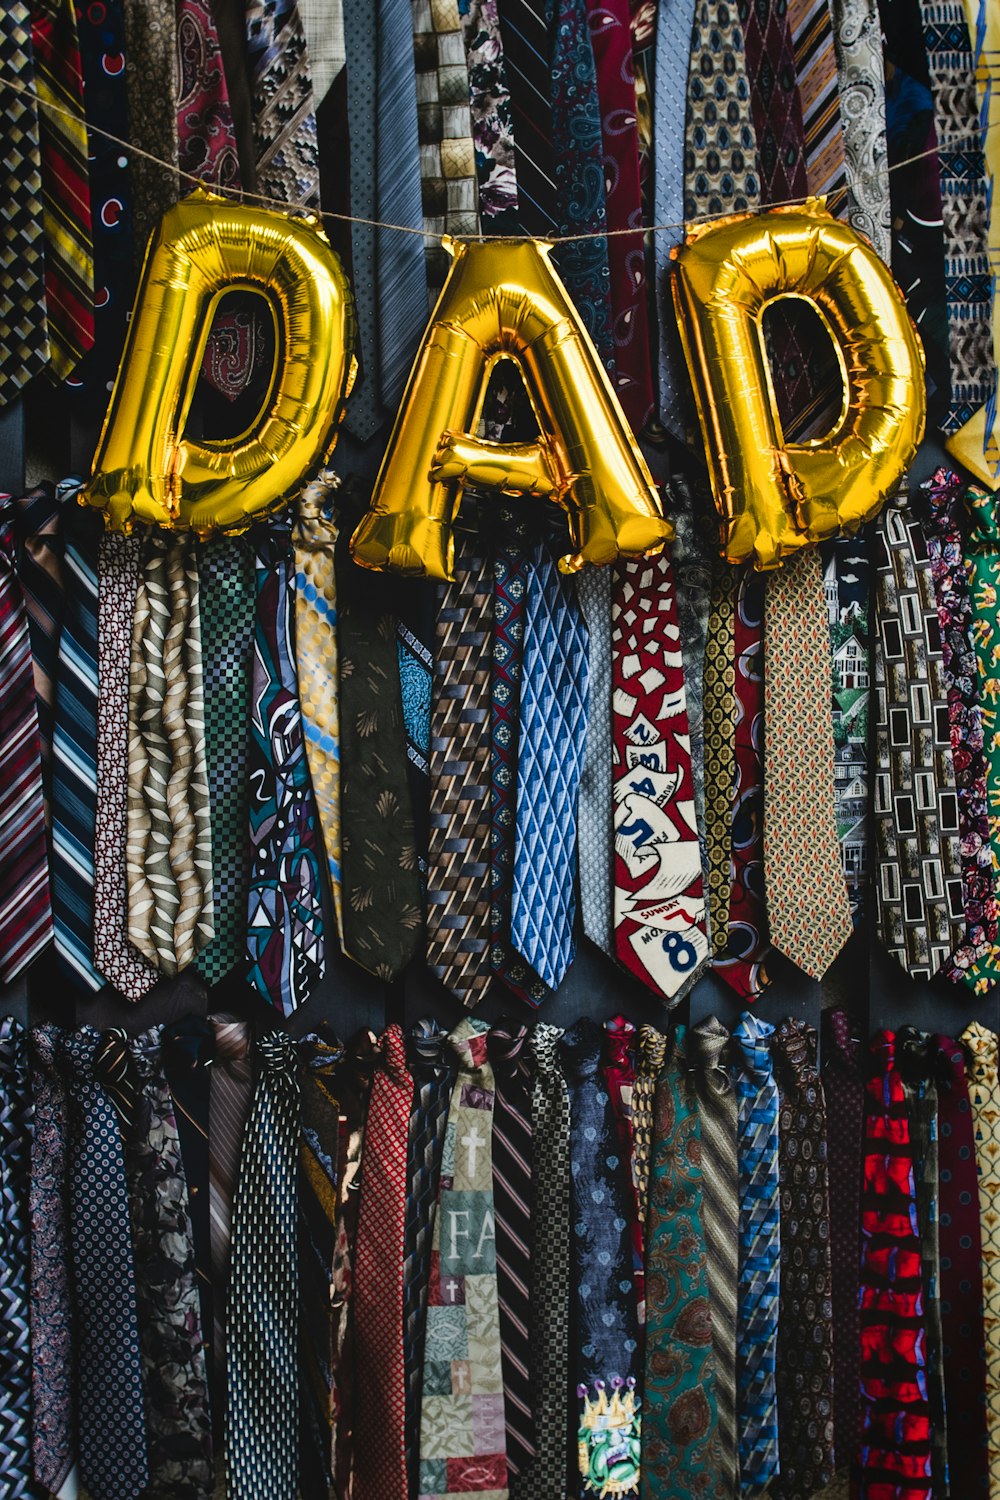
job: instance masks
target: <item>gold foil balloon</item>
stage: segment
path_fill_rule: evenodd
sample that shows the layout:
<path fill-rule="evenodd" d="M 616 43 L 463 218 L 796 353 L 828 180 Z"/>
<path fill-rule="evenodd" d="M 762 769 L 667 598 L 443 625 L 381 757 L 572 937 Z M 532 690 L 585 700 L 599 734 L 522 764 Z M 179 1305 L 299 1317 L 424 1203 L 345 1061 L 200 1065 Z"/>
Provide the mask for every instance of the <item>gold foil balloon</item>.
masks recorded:
<path fill-rule="evenodd" d="M 129 530 L 136 521 L 203 533 L 244 530 L 255 517 L 277 508 L 329 455 L 353 376 L 353 310 L 349 282 L 317 221 L 298 219 L 230 202 L 199 189 L 167 212 L 148 249 L 129 334 L 85 496 L 115 530 Z M 247 433 L 226 442 L 199 441 L 182 435 L 213 316 L 221 296 L 235 288 L 262 292 L 275 320 L 278 362 L 263 407 Z"/>
<path fill-rule="evenodd" d="M 852 533 L 875 514 L 912 459 L 923 434 L 925 417 L 924 354 L 897 285 L 866 240 L 827 213 L 821 200 L 812 200 L 804 207 L 780 208 L 755 216 L 735 216 L 694 231 L 675 252 L 674 297 L 684 349 L 693 384 L 721 528 L 723 554 L 733 564 L 752 558 L 758 568 L 773 568 L 794 550 L 842 532 Z M 830 433 L 798 444 L 783 441 L 763 334 L 763 312 L 777 300 L 789 297 L 806 300 L 815 310 L 833 341 L 843 383 L 841 408 Z"/>
<path fill-rule="evenodd" d="M 620 556 L 637 557 L 658 552 L 674 532 L 661 513 L 655 486 L 597 354 L 549 257 L 551 247 L 535 242 L 448 243 L 453 261 L 410 378 L 368 511 L 351 538 L 351 552 L 362 566 L 444 579 L 452 577 L 453 547 L 451 528 L 465 484 L 509 494 L 533 494 L 554 499 L 567 513 L 572 552 L 559 563 L 564 572 L 576 572 L 586 563 L 607 563 Z M 475 436 L 490 375 L 497 360 L 506 358 L 517 364 L 531 401 L 540 435 L 533 443 L 499 444 Z"/>

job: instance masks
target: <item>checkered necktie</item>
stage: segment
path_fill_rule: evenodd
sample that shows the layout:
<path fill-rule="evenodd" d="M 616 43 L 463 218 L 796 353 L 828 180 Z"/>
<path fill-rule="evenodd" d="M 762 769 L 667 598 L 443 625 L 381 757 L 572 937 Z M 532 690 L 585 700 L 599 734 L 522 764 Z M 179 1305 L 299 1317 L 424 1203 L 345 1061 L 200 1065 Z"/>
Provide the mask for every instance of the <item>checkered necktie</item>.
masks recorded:
<path fill-rule="evenodd" d="M 63 551 L 61 508 L 51 484 L 43 484 L 14 499 L 18 545 L 17 569 L 28 620 L 42 759 L 47 827 L 51 820 L 52 741 L 59 639 L 64 608 Z"/>
<path fill-rule="evenodd" d="M 6 1016 L 0 1023 L 0 1200 L 3 1210 L 0 1232 L 0 1371 L 0 1478 L 11 1500 L 31 1496 L 31 1358 L 29 1328 L 29 1277 L 30 1251 L 29 1176 L 33 1122 L 33 1100 L 28 1071 L 27 1034 L 16 1020 Z"/>
<path fill-rule="evenodd" d="M 34 93 L 20 91 L 32 74 L 31 16 L 25 0 L 9 0 L 0 13 L 0 74 L 19 88 L 5 90 L 5 107 L 0 135 L 0 158 L 3 164 L 6 189 L 0 233 L 0 365 L 0 402 L 8 402 L 49 360 L 50 348 L 44 279 L 45 264 L 38 110 Z"/>
<path fill-rule="evenodd" d="M 577 597 L 587 625 L 590 710 L 579 798 L 578 821 L 578 856 L 581 912 L 584 933 L 603 953 L 614 954 L 612 911 L 613 819 L 612 775 L 612 686 L 611 641 L 612 571 L 611 567 L 585 568 L 577 578 Z"/>
<path fill-rule="evenodd" d="M 264 1493 L 272 1500 L 297 1500 L 299 1408 L 297 1371 L 298 1281 L 296 1210 L 300 1094 L 294 1043 L 284 1032 L 272 1031 L 259 1038 L 257 1045 L 260 1070 L 250 1112 L 233 1212 L 231 1280 L 228 1305 L 228 1398 L 226 1459 L 229 1493 L 233 1500 L 255 1500 Z"/>

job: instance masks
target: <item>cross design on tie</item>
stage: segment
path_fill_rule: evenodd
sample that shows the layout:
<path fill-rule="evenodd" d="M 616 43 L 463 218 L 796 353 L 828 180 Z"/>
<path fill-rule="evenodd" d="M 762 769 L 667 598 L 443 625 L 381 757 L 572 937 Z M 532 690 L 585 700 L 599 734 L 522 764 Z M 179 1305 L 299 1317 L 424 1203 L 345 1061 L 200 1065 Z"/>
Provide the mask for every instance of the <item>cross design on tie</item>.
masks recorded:
<path fill-rule="evenodd" d="M 470 1178 L 475 1177 L 476 1161 L 478 1150 L 486 1144 L 485 1140 L 479 1133 L 477 1128 L 473 1126 L 472 1130 L 461 1138 L 461 1144 L 466 1147 L 468 1155 L 468 1173 Z"/>

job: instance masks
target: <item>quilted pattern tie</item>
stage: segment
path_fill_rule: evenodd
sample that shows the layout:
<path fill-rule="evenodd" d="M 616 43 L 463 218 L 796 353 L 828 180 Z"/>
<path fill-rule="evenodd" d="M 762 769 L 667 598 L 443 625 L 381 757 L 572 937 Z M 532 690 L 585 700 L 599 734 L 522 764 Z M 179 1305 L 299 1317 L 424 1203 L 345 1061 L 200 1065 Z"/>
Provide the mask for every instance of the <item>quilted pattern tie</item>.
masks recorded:
<path fill-rule="evenodd" d="M 380 1065 L 375 1070 L 370 1091 L 361 1172 L 361 1192 L 355 1253 L 354 1294 L 355 1337 L 362 1356 L 357 1365 L 354 1489 L 355 1500 L 381 1500 L 387 1496 L 406 1497 L 405 1404 L 403 1276 L 405 1225 L 407 1138 L 414 1082 L 406 1066 L 405 1036 L 395 1022 L 387 1027 L 380 1042 Z"/>
<path fill-rule="evenodd" d="M 885 175 L 887 162 L 885 84 L 878 0 L 832 0 L 831 9 L 838 74 L 841 120 L 848 188 L 847 222 L 869 239 L 882 261 L 890 263 L 890 204 Z"/>
<path fill-rule="evenodd" d="M 612 672 L 611 645 L 612 568 L 585 568 L 577 577 L 577 597 L 586 622 L 588 635 L 589 705 L 587 739 L 581 776 L 578 813 L 578 855 L 580 898 L 583 927 L 586 937 L 605 953 L 613 954 L 612 883 L 613 843 L 612 748 Z"/>
<path fill-rule="evenodd" d="M 656 1144 L 651 1177 L 647 1229 L 645 1410 L 643 1415 L 642 1494 L 662 1500 L 682 1500 L 698 1491 L 707 1496 L 724 1495 L 723 1462 L 717 1439 L 716 1377 L 710 1332 L 711 1312 L 703 1215 L 704 1176 L 697 1101 L 685 1058 L 685 1026 L 675 1028 L 673 1053 L 658 1082 L 656 1097 Z"/>
<path fill-rule="evenodd" d="M 997 786 L 1000 776 L 1000 735 L 998 731 L 996 685 L 997 618 L 996 602 L 1000 588 L 1000 528 L 997 523 L 996 499 L 993 495 L 975 485 L 969 485 L 963 496 L 968 518 L 967 537 L 963 549 L 973 611 L 972 638 L 976 656 L 981 715 L 987 761 L 986 775 L 988 788 Z M 987 811 L 993 869 L 1000 868 L 1000 812 L 995 795 L 988 799 Z M 992 985 L 1000 980 L 1000 958 L 995 950 L 979 961 L 974 972 L 978 984 Z"/>
<path fill-rule="evenodd" d="M 434 296 L 443 283 L 450 262 L 439 241 L 443 235 L 465 235 L 478 233 L 476 164 L 469 109 L 469 78 L 457 1 L 432 5 L 429 0 L 413 0 L 414 53 L 417 89 L 423 216 L 429 289 Z"/>
<path fill-rule="evenodd" d="M 5 270 L 0 292 L 0 379 L 6 402 L 48 363 L 50 352 L 44 284 L 45 266 L 38 110 L 33 93 L 19 91 L 7 90 L 9 100 L 0 137 L 0 155 L 9 187 L 0 234 L 0 254 Z M 26 0 L 10 0 L 0 20 L 0 67 L 17 86 L 30 75 L 32 63 L 31 15 Z"/>
<path fill-rule="evenodd" d="M 421 1424 L 419 1492 L 422 1497 L 483 1494 L 493 1500 L 505 1500 L 508 1493 L 495 1255 L 491 1134 L 494 1105 L 494 1079 L 487 1057 L 487 1022 L 466 1018 L 451 1032 L 450 1041 L 458 1061 L 458 1072 L 450 1106 L 433 1237 L 433 1261 L 439 1269 L 429 1288 Z"/>
<path fill-rule="evenodd" d="M 670 1003 L 676 1003 L 692 984 L 708 955 L 700 849 L 695 825 L 689 737 L 685 705 L 683 668 L 671 565 L 665 552 L 648 561 L 618 563 L 612 612 L 615 863 L 614 913 L 616 957 L 637 977 Z"/>
<path fill-rule="evenodd" d="M 778 1322 L 780 1261 L 778 1099 L 770 1047 L 774 1027 L 746 1011 L 731 1035 L 737 1056 L 738 1148 L 740 1208 L 739 1300 L 737 1360 L 737 1410 L 740 1468 L 740 1493 L 745 1497 L 760 1495 L 779 1471 L 775 1368 Z"/>
<path fill-rule="evenodd" d="M 29 1184 L 34 1110 L 28 1067 L 28 1037 L 18 1021 L 6 1016 L 0 1023 L 0 1195 L 3 1205 L 2 1252 L 0 1260 L 0 1311 L 2 1318 L 0 1341 L 0 1388 L 3 1400 L 0 1421 L 0 1475 L 11 1500 L 32 1495 L 31 1392 L 32 1387 L 29 1306 L 30 1227 Z"/>
<path fill-rule="evenodd" d="M 1000 1091 L 997 1068 L 998 1036 L 976 1021 L 965 1028 L 961 1040 L 969 1055 L 969 1097 L 974 1129 L 978 1179 L 981 1234 L 984 1332 L 986 1351 L 986 1400 L 991 1494 L 1000 1486 L 1000 1347 L 997 1336 L 1000 1323 L 1000 1178 Z"/>
<path fill-rule="evenodd" d="M 513 896 L 511 910 L 511 940 L 517 951 L 550 989 L 557 989 L 574 957 L 577 804 L 587 728 L 588 700 L 587 631 L 569 581 L 561 576 L 546 545 L 538 544 L 531 559 L 526 590 L 523 669 L 521 688 Z"/>
<path fill-rule="evenodd" d="M 828 1166 L 831 1238 L 832 1295 L 835 1326 L 834 1357 L 834 1449 L 838 1470 L 853 1465 L 860 1438 L 860 1354 L 859 1296 L 862 1138 L 865 1106 L 865 1084 L 861 1069 L 861 1048 L 847 1012 L 838 1008 L 823 1012 L 823 1082 L 828 1114 Z"/>
<path fill-rule="evenodd" d="M 830 653 L 820 557 L 817 548 L 806 548 L 768 576 L 765 597 L 765 665 L 767 688 L 764 844 L 768 915 L 772 943 L 812 978 L 821 978 L 853 932 L 834 811 L 833 738 L 830 693 Z"/>
<path fill-rule="evenodd" d="M 304 33 L 295 0 L 249 0 L 246 17 L 247 59 L 251 77 L 254 142 L 258 193 L 294 206 L 316 208 L 319 203 L 319 166 L 313 93 Z"/>
<path fill-rule="evenodd" d="M 437 620 L 430 756 L 431 814 L 427 887 L 427 961 L 432 971 L 470 1009 L 479 1003 L 490 983 L 488 878 L 490 845 L 489 744 L 488 730 L 490 706 L 488 646 L 492 611 L 492 570 L 477 547 L 460 533 L 456 537 L 455 582 L 442 587 Z"/>
<path fill-rule="evenodd" d="M 233 1211 L 232 1238 L 232 1271 L 228 1308 L 228 1407 L 226 1437 L 226 1467 L 229 1491 L 234 1500 L 253 1500 L 263 1492 L 275 1500 L 296 1500 L 298 1471 L 298 1396 L 297 1373 L 298 1263 L 295 1227 L 300 1096 L 294 1045 L 285 1032 L 271 1031 L 256 1042 L 260 1069 L 251 1106 Z"/>

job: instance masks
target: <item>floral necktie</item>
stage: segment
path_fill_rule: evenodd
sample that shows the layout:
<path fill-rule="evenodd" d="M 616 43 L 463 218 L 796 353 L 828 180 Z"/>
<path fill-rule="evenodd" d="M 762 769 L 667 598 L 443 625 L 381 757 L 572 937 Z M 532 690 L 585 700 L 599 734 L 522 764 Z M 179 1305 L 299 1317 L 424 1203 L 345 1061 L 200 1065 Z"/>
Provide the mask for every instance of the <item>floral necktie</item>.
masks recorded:
<path fill-rule="evenodd" d="M 998 523 L 996 497 L 978 486 L 969 484 L 963 496 L 969 524 L 964 550 L 973 614 L 972 636 L 979 682 L 980 710 L 984 735 L 987 788 L 1000 784 L 1000 724 L 997 717 L 997 600 L 1000 595 L 1000 527 Z M 978 962 L 975 972 L 976 981 L 990 987 L 1000 981 L 1000 953 L 994 950 Z M 987 806 L 992 865 L 1000 868 L 1000 811 L 994 801 Z"/>

